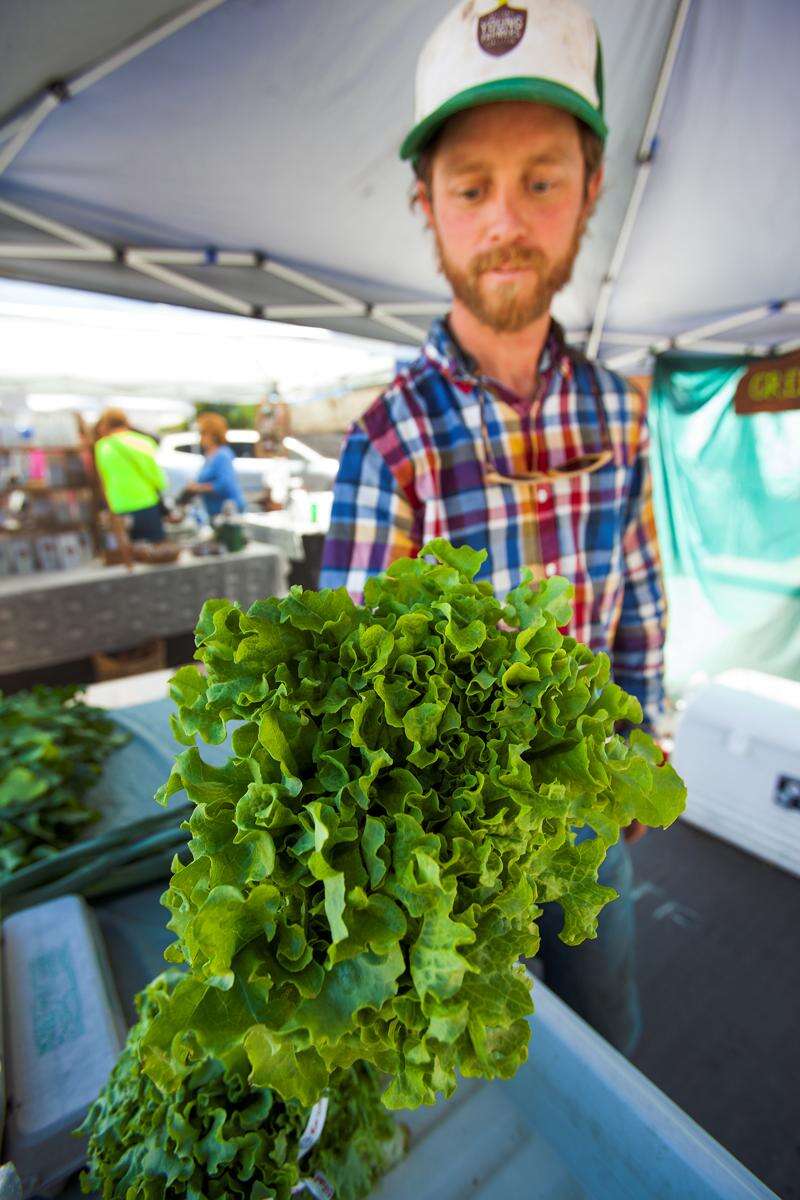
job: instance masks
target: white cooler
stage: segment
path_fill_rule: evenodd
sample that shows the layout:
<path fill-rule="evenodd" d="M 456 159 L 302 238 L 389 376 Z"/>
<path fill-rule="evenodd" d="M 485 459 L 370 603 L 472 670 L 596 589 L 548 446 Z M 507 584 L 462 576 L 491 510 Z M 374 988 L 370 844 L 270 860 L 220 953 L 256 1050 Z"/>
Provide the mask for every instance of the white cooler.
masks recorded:
<path fill-rule="evenodd" d="M 683 819 L 786 870 L 800 875 L 800 683 L 748 670 L 731 670 L 702 685 L 690 696 L 676 730 L 672 762 L 687 784 L 688 798 Z"/>

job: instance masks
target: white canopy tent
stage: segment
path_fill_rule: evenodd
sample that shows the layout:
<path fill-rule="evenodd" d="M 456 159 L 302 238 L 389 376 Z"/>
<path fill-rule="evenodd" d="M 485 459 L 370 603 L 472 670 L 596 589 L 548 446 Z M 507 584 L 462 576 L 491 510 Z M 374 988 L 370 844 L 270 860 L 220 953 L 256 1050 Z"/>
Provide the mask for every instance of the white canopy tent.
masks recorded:
<path fill-rule="evenodd" d="M 62 394 L 68 407 L 70 394 L 92 397 L 106 403 L 161 397 L 190 406 L 197 401 L 254 405 L 274 383 L 284 398 L 295 403 L 350 390 L 376 378 L 391 381 L 399 347 L 377 341 L 337 335 L 325 330 L 242 318 L 0 279 L 0 404 L 10 395 L 47 395 Z"/>
<path fill-rule="evenodd" d="M 171 0 L 59 0 L 5 0 L 0 41 L 0 275 L 411 342 L 421 339 L 432 314 L 444 311 L 447 291 L 434 269 L 431 248 L 408 204 L 409 169 L 397 160 L 397 148 L 411 121 L 414 66 L 420 46 L 454 0 L 206 0 L 186 6 Z M 572 338 L 623 369 L 635 369 L 650 352 L 676 344 L 697 349 L 784 351 L 800 343 L 797 265 L 800 260 L 800 174 L 795 170 L 800 4 L 789 0 L 590 0 L 604 45 L 609 138 L 606 188 L 569 286 L 554 308 Z"/>

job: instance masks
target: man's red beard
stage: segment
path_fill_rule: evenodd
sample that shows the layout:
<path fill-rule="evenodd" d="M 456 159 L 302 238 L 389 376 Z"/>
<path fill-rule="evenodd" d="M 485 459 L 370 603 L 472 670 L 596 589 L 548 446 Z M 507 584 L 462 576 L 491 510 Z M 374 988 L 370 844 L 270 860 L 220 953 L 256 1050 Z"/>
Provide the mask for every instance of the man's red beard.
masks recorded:
<path fill-rule="evenodd" d="M 450 284 L 454 294 L 481 323 L 499 333 L 519 332 L 549 311 L 553 296 L 569 281 L 587 221 L 585 216 L 577 223 L 572 241 L 565 255 L 555 262 L 550 262 L 542 250 L 513 244 L 500 247 L 475 256 L 465 272 L 458 268 L 448 259 L 438 233 L 434 226 L 438 266 Z M 482 286 L 482 277 L 485 272 L 503 267 L 533 269 L 529 279 L 514 279 L 488 290 Z"/>

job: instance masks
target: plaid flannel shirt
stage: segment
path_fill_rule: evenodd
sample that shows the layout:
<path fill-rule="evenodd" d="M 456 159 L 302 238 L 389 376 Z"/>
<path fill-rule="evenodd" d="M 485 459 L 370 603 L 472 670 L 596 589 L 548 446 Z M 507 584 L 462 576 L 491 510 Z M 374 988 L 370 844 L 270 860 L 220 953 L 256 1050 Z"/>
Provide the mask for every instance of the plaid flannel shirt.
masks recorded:
<path fill-rule="evenodd" d="M 615 681 L 640 700 L 648 727 L 656 728 L 663 705 L 663 656 L 666 610 L 653 512 L 645 401 L 639 392 L 626 380 L 567 346 L 554 320 L 540 360 L 538 392 L 530 405 L 517 401 L 482 376 L 453 339 L 445 321 L 436 320 L 421 354 L 349 431 L 343 449 L 319 586 L 344 587 L 359 602 L 367 579 L 401 556 L 415 556 L 428 539 L 440 537 L 489 552 L 477 578 L 490 580 L 500 599 L 520 582 L 525 566 L 539 579 L 559 573 L 574 586 L 573 618 L 567 632 L 596 651 L 609 653 Z M 604 436 L 613 459 L 595 472 L 544 479 L 534 484 L 492 483 L 485 478 L 486 453 L 503 476 L 517 476 L 534 471 L 552 471 L 599 447 Z"/>

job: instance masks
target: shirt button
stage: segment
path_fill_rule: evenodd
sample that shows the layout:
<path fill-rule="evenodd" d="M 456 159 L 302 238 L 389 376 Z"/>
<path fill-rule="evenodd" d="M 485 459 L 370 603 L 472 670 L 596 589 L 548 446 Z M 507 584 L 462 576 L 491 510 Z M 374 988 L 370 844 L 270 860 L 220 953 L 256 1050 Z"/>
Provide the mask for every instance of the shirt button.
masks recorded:
<path fill-rule="evenodd" d="M 557 565 L 554 563 L 548 563 L 545 567 L 545 572 L 547 576 L 551 576 L 557 573 Z"/>
<path fill-rule="evenodd" d="M 539 502 L 543 504 L 547 502 L 549 498 L 549 494 L 546 488 L 543 487 L 538 489 L 537 494 L 537 498 Z"/>

